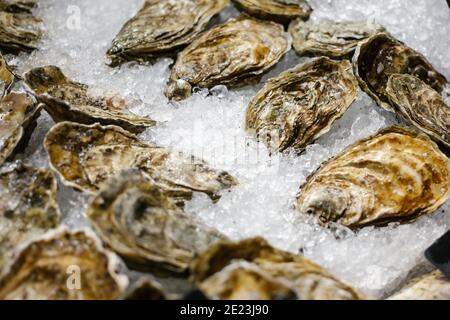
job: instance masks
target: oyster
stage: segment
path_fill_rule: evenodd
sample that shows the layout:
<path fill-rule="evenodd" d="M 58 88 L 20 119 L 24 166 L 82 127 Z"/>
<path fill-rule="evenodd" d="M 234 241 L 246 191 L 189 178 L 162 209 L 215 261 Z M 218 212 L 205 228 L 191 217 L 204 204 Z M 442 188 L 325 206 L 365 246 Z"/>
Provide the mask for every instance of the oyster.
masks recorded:
<path fill-rule="evenodd" d="M 323 57 L 296 67 L 283 73 L 279 76 L 269 80 L 266 84 L 251 101 L 247 109 L 246 122 L 247 130 L 254 133 L 272 148 L 281 151 L 292 148 L 300 152 L 309 144 L 327 132 L 336 119 L 341 117 L 354 101 L 357 96 L 358 83 L 351 70 L 351 64 L 347 61 L 336 61 Z"/>
<path fill-rule="evenodd" d="M 31 12 L 31 9 L 35 8 L 37 5 L 37 0 L 0 0 L 0 11 L 15 12 Z"/>
<path fill-rule="evenodd" d="M 423 215 L 431 213 L 441 206 L 450 196 L 450 161 L 427 136 L 399 127 L 395 126 L 383 130 L 373 136 L 356 143 L 348 148 L 339 155 L 322 165 L 320 169 L 308 178 L 306 183 L 301 187 L 297 200 L 297 209 L 302 213 L 316 216 L 322 223 L 335 222 L 354 229 L 372 225 L 379 226 L 394 222 L 410 222 Z"/>
<path fill-rule="evenodd" d="M 273 20 L 284 24 L 296 18 L 308 19 L 312 11 L 311 7 L 306 0 L 232 0 L 240 10 L 244 11 L 250 15 L 262 19 Z"/>
<path fill-rule="evenodd" d="M 36 120 L 39 116 L 41 107 L 35 104 L 32 99 L 28 95 L 21 93 L 12 93 L 0 98 L 0 166 L 7 160 L 13 156 L 23 148 L 27 143 L 36 125 Z"/>
<path fill-rule="evenodd" d="M 192 42 L 198 34 L 204 30 L 211 18 L 220 12 L 229 4 L 229 0 L 146 0 L 142 8 L 137 15 L 127 22 L 113 41 L 112 46 L 107 53 L 111 66 L 116 66 L 126 61 L 159 56 L 167 53 L 171 53 L 175 50 Z"/>
<path fill-rule="evenodd" d="M 416 76 L 441 94 L 447 82 L 446 78 L 432 67 L 424 56 L 410 48 L 401 42 L 384 33 L 380 33 L 369 38 L 358 45 L 353 60 L 354 70 L 362 89 L 373 98 L 383 108 L 389 111 L 393 111 L 386 92 L 387 83 L 390 76 L 394 74 L 408 74 Z"/>
<path fill-rule="evenodd" d="M 450 300 L 450 282 L 441 272 L 436 270 L 426 275 L 419 277 L 415 279 L 406 287 L 399 292 L 390 297 L 389 300 Z"/>
<path fill-rule="evenodd" d="M 7 93 L 9 93 L 16 79 L 16 77 L 11 68 L 7 63 L 3 56 L 0 53 L 0 92 L 1 96 L 3 96 Z"/>
<path fill-rule="evenodd" d="M 302 256 L 296 255 L 273 248 L 263 238 L 253 238 L 237 242 L 222 241 L 211 246 L 193 261 L 191 268 L 192 278 L 206 294 L 217 298 L 232 298 L 237 297 L 241 298 L 258 297 L 262 298 L 273 295 L 288 298 L 293 291 L 298 299 L 306 300 L 357 299 L 364 297 L 347 285 L 337 280 L 322 268 Z M 229 290 L 223 290 L 217 285 L 228 282 Z M 261 283 L 255 283 L 255 279 L 262 279 Z M 237 277 L 242 278 L 240 282 L 235 281 Z M 276 288 L 274 292 L 270 292 L 271 287 Z"/>
<path fill-rule="evenodd" d="M 358 44 L 362 41 L 375 34 L 386 31 L 383 27 L 376 24 L 365 22 L 339 22 L 325 21 L 316 23 L 311 21 L 305 22 L 299 19 L 290 23 L 289 32 L 293 40 L 293 46 L 296 52 L 301 56 L 308 55 L 326 56 L 340 58 L 353 54 Z"/>
<path fill-rule="evenodd" d="M 32 300 L 110 300 L 120 298 L 128 281 L 126 277 L 115 272 L 118 266 L 118 258 L 102 248 L 97 239 L 92 237 L 83 231 L 70 232 L 65 230 L 58 230 L 47 234 L 31 243 L 17 253 L 17 257 L 8 268 L 0 280 L 0 299 L 11 300 L 23 299 Z"/>
<path fill-rule="evenodd" d="M 111 179 L 100 191 L 87 210 L 87 216 L 91 224 L 103 241 L 116 252 L 127 260 L 131 266 L 139 269 L 175 272 L 183 272 L 187 270 L 189 262 L 193 259 L 195 253 L 205 249 L 211 244 L 226 238 L 215 230 L 207 227 L 182 211 L 162 188 L 150 178 L 146 178 L 137 170 L 123 172 L 118 176 Z"/>
<path fill-rule="evenodd" d="M 159 146 L 143 143 L 134 135 L 116 126 L 103 126 L 96 124 L 90 126 L 68 122 L 62 122 L 51 129 L 45 138 L 44 146 L 48 154 L 51 165 L 60 175 L 66 184 L 82 191 L 96 193 L 109 178 L 125 169 L 138 168 L 153 177 L 171 196 L 182 199 L 190 199 L 194 191 L 205 193 L 213 199 L 218 199 L 220 191 L 231 187 L 237 184 L 236 180 L 227 173 L 213 170 L 204 162 L 192 157 L 179 153 L 171 152 Z"/>
<path fill-rule="evenodd" d="M 285 33 L 282 26 L 275 23 L 256 20 L 243 17 L 236 19 L 231 19 L 224 24 L 215 27 L 204 33 L 179 54 L 176 62 L 172 70 L 166 90 L 166 96 L 171 100 L 182 100 L 190 96 L 194 87 L 209 88 L 219 84 L 233 86 L 254 82 L 260 78 L 262 74 L 275 65 L 290 48 L 291 43 L 289 35 Z"/>
<path fill-rule="evenodd" d="M 51 116 L 55 122 L 70 121 L 86 124 L 100 123 L 104 125 L 117 125 L 133 133 L 139 133 L 143 131 L 147 128 L 155 125 L 155 121 L 129 113 L 126 109 L 127 105 L 125 101 L 117 96 L 105 97 L 97 97 L 91 96 L 88 92 L 88 86 L 71 81 L 64 75 L 60 69 L 54 66 L 48 66 L 40 68 L 36 68 L 30 71 L 25 74 L 25 82 L 35 93 L 39 101 L 43 103 L 46 110 Z"/>
<path fill-rule="evenodd" d="M 142 277 L 131 286 L 127 290 L 124 297 L 124 300 L 166 300 L 168 299 L 167 295 L 164 291 L 163 287 L 158 283 L 152 279 L 148 277 Z"/>
<path fill-rule="evenodd" d="M 50 170 L 33 168 L 20 163 L 16 163 L 7 167 L 3 167 L 0 172 L 0 272 L 4 265 L 11 257 L 10 255 L 16 246 L 32 236 L 42 234 L 48 230 L 57 227 L 60 217 L 59 209 L 56 198 L 57 187 L 57 183 L 55 178 Z"/>
<path fill-rule="evenodd" d="M 442 143 L 448 148 L 450 148 L 450 107 L 444 101 L 443 97 L 437 92 L 418 78 L 407 74 L 394 74 L 389 79 L 387 84 L 386 93 L 397 113 L 401 114 L 405 119 L 437 141 Z"/>
<path fill-rule="evenodd" d="M 35 17 L 31 13 L 25 12 L 14 13 L 5 11 L 0 11 L 0 48 L 10 53 L 16 54 L 23 51 L 30 52 L 37 49 L 37 44 L 42 34 L 42 32 L 40 28 L 41 20 Z"/>

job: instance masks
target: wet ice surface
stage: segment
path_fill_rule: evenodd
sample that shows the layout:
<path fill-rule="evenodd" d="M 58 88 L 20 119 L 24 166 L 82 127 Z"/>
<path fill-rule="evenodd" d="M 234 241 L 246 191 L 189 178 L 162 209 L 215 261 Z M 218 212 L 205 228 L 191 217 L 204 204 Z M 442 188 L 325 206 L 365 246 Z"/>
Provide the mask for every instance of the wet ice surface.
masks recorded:
<path fill-rule="evenodd" d="M 225 192 L 218 204 L 212 204 L 206 196 L 197 195 L 186 210 L 235 239 L 259 235 L 264 236 L 275 246 L 295 252 L 302 250 L 306 256 L 321 264 L 338 277 L 376 298 L 383 297 L 399 286 L 411 271 L 425 264 L 422 251 L 450 227 L 450 203 L 433 215 L 423 218 L 413 224 L 376 229 L 366 228 L 355 234 L 341 229 L 339 241 L 331 233 L 312 224 L 298 219 L 292 207 L 297 190 L 307 177 L 325 160 L 341 151 L 350 144 L 396 121 L 394 117 L 378 108 L 372 100 L 361 92 L 356 102 L 340 121 L 334 125 L 329 133 L 314 144 L 300 157 L 291 155 L 269 156 L 267 150 L 244 133 L 244 118 L 246 106 L 261 84 L 255 87 L 228 91 L 222 87 L 215 88 L 212 96 L 205 97 L 207 92 L 201 91 L 183 103 L 170 106 L 163 94 L 164 85 L 168 77 L 171 59 L 162 59 L 152 66 L 141 66 L 131 63 L 119 69 L 111 69 L 104 65 L 104 55 L 110 42 L 126 20 L 130 18 L 142 4 L 143 0 L 40 0 L 40 7 L 36 12 L 45 22 L 47 34 L 41 45 L 41 50 L 18 58 L 8 57 L 23 71 L 33 67 L 51 64 L 59 66 L 70 78 L 91 85 L 94 92 L 116 92 L 136 102 L 132 110 L 142 115 L 148 115 L 161 122 L 159 126 L 141 135 L 146 140 L 194 154 L 238 177 L 242 184 L 229 192 Z M 405 0 L 401 1 L 343 0 L 309 0 L 315 10 L 312 19 L 358 20 L 369 19 L 382 24 L 395 36 L 426 55 L 440 71 L 450 78 L 450 13 L 445 0 Z M 65 223 L 72 227 L 86 226 L 83 213 L 89 198 L 61 185 L 59 196 Z M 25 156 L 36 166 L 48 166 L 45 154 L 41 146 L 43 137 L 52 124 L 51 119 L 44 113 Z M 291 51 L 265 79 L 307 60 L 299 58 Z M 222 21 L 237 14 L 236 9 L 230 9 L 221 14 Z"/>

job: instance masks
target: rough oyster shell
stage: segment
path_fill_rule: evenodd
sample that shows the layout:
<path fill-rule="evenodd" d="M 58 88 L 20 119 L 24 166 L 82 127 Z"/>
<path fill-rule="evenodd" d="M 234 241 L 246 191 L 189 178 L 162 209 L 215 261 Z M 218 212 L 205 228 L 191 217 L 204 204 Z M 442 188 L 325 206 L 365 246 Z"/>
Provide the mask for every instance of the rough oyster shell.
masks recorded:
<path fill-rule="evenodd" d="M 58 226 L 60 218 L 60 213 L 56 198 L 57 186 L 56 180 L 52 172 L 46 169 L 38 169 L 27 166 L 20 163 L 16 163 L 7 167 L 3 167 L 0 172 L 0 272 L 4 265 L 11 257 L 10 255 L 15 247 L 30 237 L 42 234 L 48 230 Z"/>
<path fill-rule="evenodd" d="M 116 125 L 134 133 L 139 133 L 143 131 L 147 128 L 155 125 L 155 121 L 145 117 L 141 117 L 130 113 L 126 110 L 127 105 L 123 99 L 114 96 L 108 97 L 94 97 L 88 93 L 88 86 L 69 80 L 58 67 L 52 66 L 48 66 L 40 68 L 36 68 L 30 71 L 25 74 L 25 82 L 35 93 L 38 100 L 44 104 L 44 108 L 51 116 L 55 122 L 70 121 L 86 124 L 100 123 L 104 125 Z"/>
<path fill-rule="evenodd" d="M 34 103 L 30 96 L 22 93 L 12 93 L 0 98 L 0 166 L 23 148 L 27 143 L 36 125 L 36 120 L 40 114 L 41 107 Z"/>
<path fill-rule="evenodd" d="M 441 272 L 436 270 L 426 275 L 419 277 L 415 279 L 407 286 L 399 292 L 390 297 L 389 300 L 450 300 L 450 282 Z"/>
<path fill-rule="evenodd" d="M 37 0 L 0 0 L 0 11 L 15 12 L 31 12 L 31 9 L 35 8 L 37 5 Z"/>
<path fill-rule="evenodd" d="M 3 56 L 3 55 L 0 54 L 0 95 L 3 96 L 8 93 L 9 93 L 16 79 L 16 77 L 11 68 L 7 63 Z"/>
<path fill-rule="evenodd" d="M 192 42 L 198 34 L 204 30 L 211 18 L 220 12 L 229 4 L 229 0 L 146 0 L 142 8 L 135 17 L 128 21 L 113 41 L 112 46 L 107 53 L 111 66 L 116 66 L 128 60 L 135 60 L 141 58 L 147 58 L 173 52 L 175 50 Z"/>
<path fill-rule="evenodd" d="M 159 283 L 152 279 L 148 277 L 142 277 L 127 289 L 127 292 L 125 293 L 124 300 L 168 300 L 167 294 L 165 292 L 163 288 Z"/>
<path fill-rule="evenodd" d="M 37 49 L 37 44 L 42 34 L 42 32 L 40 28 L 41 20 L 33 16 L 31 13 L 25 12 L 11 13 L 13 12 L 0 11 L 0 48 L 8 52 L 16 54 L 23 51 L 30 52 Z"/>
<path fill-rule="evenodd" d="M 397 126 L 382 130 L 373 136 L 358 142 L 348 148 L 339 155 L 322 165 L 317 172 L 310 176 L 301 188 L 297 198 L 297 209 L 302 213 L 316 216 L 321 223 L 336 222 L 353 229 L 371 225 L 379 226 L 394 222 L 410 222 L 423 215 L 431 213 L 441 206 L 450 196 L 450 163 L 448 159 L 439 149 L 435 143 L 426 136 Z"/>
<path fill-rule="evenodd" d="M 224 24 L 215 27 L 204 33 L 180 53 L 172 70 L 166 90 L 166 96 L 171 100 L 182 100 L 190 96 L 194 87 L 210 88 L 216 85 L 223 85 L 236 86 L 259 80 L 261 75 L 275 65 L 290 48 L 291 44 L 290 38 L 281 25 L 271 22 L 261 21 L 243 17 L 236 19 L 231 19 Z"/>
<path fill-rule="evenodd" d="M 248 14 L 257 18 L 271 20 L 281 23 L 287 23 L 296 18 L 308 19 L 312 11 L 311 7 L 306 0 L 233 0 L 238 9 L 244 11 Z"/>
<path fill-rule="evenodd" d="M 330 21 L 316 22 L 309 21 L 305 22 L 299 19 L 292 22 L 289 27 L 289 32 L 292 38 L 295 51 L 301 56 L 308 55 L 326 56 L 338 58 L 346 57 L 353 53 L 360 42 L 375 34 L 386 31 L 383 27 L 379 25 L 367 22 L 334 22 Z"/>
<path fill-rule="evenodd" d="M 437 92 L 418 78 L 410 75 L 394 74 L 389 79 L 386 90 L 387 95 L 392 104 L 395 108 L 396 112 L 413 125 L 433 138 L 434 140 L 443 144 L 450 149 L 450 107 L 444 101 L 443 97 Z"/>
<path fill-rule="evenodd" d="M 419 78 L 441 94 L 447 82 L 446 78 L 432 67 L 424 56 L 410 48 L 401 42 L 384 33 L 380 33 L 369 38 L 358 45 L 353 60 L 354 71 L 360 83 L 361 88 L 374 99 L 383 108 L 389 111 L 393 111 L 386 93 L 387 82 L 390 76 L 394 74 L 410 74 Z"/>
<path fill-rule="evenodd" d="M 354 101 L 357 96 L 358 83 L 352 72 L 351 64 L 347 61 L 336 61 L 323 57 L 296 67 L 283 73 L 277 77 L 269 80 L 266 84 L 250 102 L 247 110 L 246 121 L 247 130 L 255 134 L 271 148 L 281 151 L 292 148 L 300 152 L 308 145 L 328 131 L 335 120 L 341 117 Z"/>
<path fill-rule="evenodd" d="M 191 199 L 193 191 L 205 193 L 215 200 L 219 198 L 218 193 L 237 184 L 236 180 L 226 172 L 219 172 L 212 169 L 204 162 L 193 157 L 178 153 L 168 151 L 162 147 L 142 142 L 134 135 L 116 126 L 103 126 L 96 124 L 90 126 L 69 122 L 62 122 L 53 127 L 46 136 L 44 143 L 52 168 L 59 173 L 64 183 L 77 189 L 92 193 L 97 193 L 107 179 L 125 169 L 137 168 L 150 175 L 172 196 L 182 199 Z"/>
<path fill-rule="evenodd" d="M 73 231 L 59 230 L 54 232 L 49 232 L 41 238 L 29 244 L 18 253 L 16 258 L 0 279 L 0 299 L 13 300 L 19 299 L 36 300 L 46 299 L 51 300 L 102 300 L 117 299 L 121 297 L 128 281 L 124 275 L 119 275 L 115 272 L 118 268 L 118 258 L 102 248 L 97 239 L 82 231 Z M 79 277 L 79 288 L 75 279 L 70 277 Z"/>
<path fill-rule="evenodd" d="M 87 210 L 87 216 L 91 224 L 103 241 L 117 253 L 126 259 L 130 265 L 139 269 L 180 272 L 186 271 L 195 254 L 205 249 L 213 243 L 226 238 L 215 230 L 204 225 L 182 211 L 161 187 L 150 178 L 145 178 L 138 170 L 122 172 L 119 176 L 112 178 L 97 195 Z"/>
<path fill-rule="evenodd" d="M 236 274 L 226 267 L 243 261 L 247 270 L 250 265 L 253 270 L 258 270 L 260 277 L 266 274 L 266 281 L 271 278 L 294 291 L 298 299 L 306 300 L 359 299 L 364 297 L 347 285 L 337 280 L 322 268 L 302 256 L 296 255 L 273 248 L 263 238 L 254 238 L 237 242 L 224 241 L 213 245 L 196 258 L 191 265 L 192 280 L 196 282 L 206 293 L 218 294 L 222 297 L 231 297 L 235 295 L 241 297 L 253 295 L 262 297 L 266 294 L 270 295 L 270 292 L 259 292 L 260 288 L 252 281 L 236 283 L 236 287 L 231 287 L 229 293 L 221 292 L 220 288 L 206 286 L 208 283 L 215 287 L 215 281 L 224 282 L 222 277 L 230 277 L 230 284 Z M 289 293 L 282 289 L 280 292 Z M 251 291 L 254 287 L 255 293 Z M 246 276 L 250 276 L 248 271 Z M 246 274 L 242 274 L 243 279 Z"/>

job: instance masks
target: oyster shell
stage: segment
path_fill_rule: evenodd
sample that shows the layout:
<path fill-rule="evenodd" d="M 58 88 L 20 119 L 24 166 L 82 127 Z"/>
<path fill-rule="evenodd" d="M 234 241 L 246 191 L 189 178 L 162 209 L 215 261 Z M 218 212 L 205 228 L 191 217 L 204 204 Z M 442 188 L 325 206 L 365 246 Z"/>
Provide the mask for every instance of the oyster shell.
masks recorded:
<path fill-rule="evenodd" d="M 410 284 L 399 292 L 390 297 L 389 300 L 450 300 L 450 282 L 441 272 L 436 270 L 431 273 L 425 275 L 417 278 L 413 280 Z"/>
<path fill-rule="evenodd" d="M 134 133 L 139 133 L 143 131 L 147 128 L 155 125 L 155 121 L 145 117 L 141 117 L 130 113 L 126 110 L 127 105 L 125 101 L 119 97 L 115 96 L 105 97 L 97 97 L 93 96 L 88 93 L 88 86 L 69 80 L 58 67 L 52 66 L 45 66 L 47 67 L 36 68 L 30 71 L 25 74 L 25 82 L 35 93 L 39 101 L 43 103 L 46 110 L 51 116 L 55 122 L 70 121 L 86 124 L 100 123 L 104 125 L 116 125 Z"/>
<path fill-rule="evenodd" d="M 15 247 L 30 237 L 42 234 L 48 230 L 55 227 L 59 224 L 60 214 L 56 198 L 57 187 L 57 183 L 53 174 L 50 170 L 33 168 L 16 162 L 15 164 L 7 167 L 3 167 L 0 172 L 0 272 L 4 265 L 11 257 L 11 253 Z"/>
<path fill-rule="evenodd" d="M 387 95 L 392 104 L 395 108 L 396 112 L 402 115 L 402 117 L 437 141 L 443 144 L 450 149 L 450 107 L 444 101 L 443 97 L 437 92 L 418 78 L 414 76 L 403 74 L 394 74 L 389 79 L 386 90 Z"/>
<path fill-rule="evenodd" d="M 302 256 L 296 255 L 273 248 L 263 238 L 253 238 L 237 242 L 223 241 L 211 246 L 194 260 L 191 266 L 192 279 L 208 294 L 217 295 L 221 297 L 239 297 L 246 298 L 251 296 L 260 297 L 272 294 L 263 286 L 264 282 L 260 283 L 261 287 L 254 283 L 255 278 L 266 278 L 262 281 L 278 281 L 277 291 L 284 297 L 289 297 L 290 293 L 286 289 L 289 288 L 294 291 L 298 299 L 309 300 L 354 299 L 360 299 L 365 298 L 347 285 L 336 279 L 319 266 Z M 226 282 L 225 278 L 229 278 L 230 291 L 224 292 L 219 288 L 215 288 L 216 284 Z M 233 270 L 248 269 L 244 272 L 239 271 L 239 275 L 226 267 L 238 264 Z M 243 282 L 234 282 L 236 275 L 241 276 Z M 252 270 L 257 270 L 257 273 L 252 275 Z M 284 283 L 285 290 L 280 288 Z M 237 286 L 231 286 L 233 282 Z"/>
<path fill-rule="evenodd" d="M 316 216 L 322 223 L 335 222 L 354 229 L 372 225 L 379 226 L 394 222 L 411 222 L 423 215 L 431 213 L 441 206 L 450 196 L 450 161 L 427 136 L 399 127 L 395 126 L 383 130 L 373 136 L 356 143 L 348 148 L 339 155 L 322 165 L 320 169 L 308 178 L 306 183 L 302 186 L 297 198 L 297 209 L 302 213 Z"/>
<path fill-rule="evenodd" d="M 42 33 L 40 28 L 41 20 L 35 17 L 31 13 L 25 12 L 20 12 L 16 13 L 4 11 L 0 11 L 0 48 L 10 53 L 30 52 L 37 49 L 37 44 L 41 37 Z"/>
<path fill-rule="evenodd" d="M 209 88 L 219 84 L 233 86 L 241 85 L 259 80 L 261 75 L 275 65 L 290 48 L 290 38 L 281 25 L 271 22 L 261 21 L 243 17 L 236 19 L 231 19 L 224 24 L 215 27 L 204 33 L 180 53 L 172 70 L 166 90 L 166 96 L 171 100 L 182 100 L 190 96 L 194 87 Z"/>
<path fill-rule="evenodd" d="M 389 111 L 393 111 L 386 92 L 387 83 L 390 76 L 394 74 L 408 74 L 416 76 L 441 94 L 447 82 L 446 78 L 432 67 L 424 56 L 410 48 L 401 42 L 384 33 L 380 33 L 369 38 L 358 45 L 353 60 L 354 71 L 360 83 L 361 88 L 375 100 L 383 108 Z"/>
<path fill-rule="evenodd" d="M 37 0 L 0 0 L 0 11 L 15 12 L 31 12 L 31 10 L 37 6 Z"/>
<path fill-rule="evenodd" d="M 23 148 L 27 143 L 36 125 L 36 119 L 39 118 L 41 106 L 36 105 L 28 95 L 21 93 L 12 93 L 0 98 L 0 166 Z"/>
<path fill-rule="evenodd" d="M 323 57 L 296 67 L 283 73 L 277 77 L 269 80 L 266 84 L 250 102 L 247 110 L 246 121 L 247 130 L 251 131 L 272 148 L 281 151 L 292 148 L 300 152 L 309 144 L 327 132 L 336 119 L 341 117 L 354 101 L 357 96 L 358 83 L 352 72 L 351 64 L 347 61 L 336 61 Z"/>
<path fill-rule="evenodd" d="M 226 238 L 218 232 L 204 225 L 182 211 L 162 188 L 150 178 L 146 178 L 137 170 L 123 172 L 118 176 L 111 179 L 100 191 L 87 210 L 87 216 L 91 224 L 103 241 L 116 252 L 127 260 L 131 266 L 139 269 L 175 272 L 184 272 L 196 253 L 205 249 L 211 244 Z"/>
<path fill-rule="evenodd" d="M 334 22 L 330 21 L 316 22 L 309 21 L 305 22 L 299 19 L 292 22 L 289 27 L 289 32 L 293 40 L 293 46 L 296 52 L 301 56 L 308 55 L 326 56 L 340 58 L 353 54 L 358 44 L 362 41 L 375 34 L 386 31 L 383 27 L 374 23 L 362 22 Z"/>
<path fill-rule="evenodd" d="M 113 41 L 112 46 L 107 53 L 111 66 L 116 66 L 126 61 L 159 56 L 167 53 L 171 53 L 175 50 L 192 42 L 200 32 L 204 30 L 211 18 L 220 12 L 229 4 L 229 0 L 179 0 L 175 1 L 167 0 L 146 0 L 142 8 L 137 15 L 127 22 Z"/>
<path fill-rule="evenodd" d="M 77 189 L 92 193 L 98 192 L 107 179 L 125 169 L 137 168 L 151 176 L 172 196 L 182 199 L 191 199 L 193 191 L 205 193 L 213 199 L 218 199 L 220 191 L 234 186 L 238 182 L 226 172 L 219 172 L 212 169 L 204 162 L 192 157 L 180 153 L 170 152 L 162 147 L 142 142 L 134 135 L 116 126 L 103 126 L 96 124 L 90 126 L 69 122 L 62 122 L 51 129 L 45 138 L 44 146 L 49 156 L 50 163 L 54 170 L 59 173 L 64 183 Z"/>
<path fill-rule="evenodd" d="M 0 95 L 3 96 L 8 93 L 9 93 L 16 79 L 16 77 L 11 68 L 7 63 L 3 56 L 3 55 L 0 54 Z"/>
<path fill-rule="evenodd" d="M 127 290 L 124 297 L 124 300 L 168 300 L 167 294 L 164 291 L 163 287 L 159 283 L 148 277 L 142 277 L 131 286 Z"/>
<path fill-rule="evenodd" d="M 120 298 L 128 281 L 125 276 L 117 274 L 118 261 L 116 257 L 101 247 L 97 239 L 92 237 L 83 231 L 73 231 L 59 230 L 54 232 L 49 232 L 41 238 L 29 244 L 18 253 L 16 258 L 0 279 L 0 299 L 11 300 L 23 299 L 32 300 L 110 300 Z"/>
<path fill-rule="evenodd" d="M 262 19 L 273 20 L 280 23 L 287 23 L 293 19 L 297 18 L 308 19 L 312 11 L 311 7 L 306 0 L 233 0 L 233 1 L 238 9 L 243 11 L 254 17 Z"/>

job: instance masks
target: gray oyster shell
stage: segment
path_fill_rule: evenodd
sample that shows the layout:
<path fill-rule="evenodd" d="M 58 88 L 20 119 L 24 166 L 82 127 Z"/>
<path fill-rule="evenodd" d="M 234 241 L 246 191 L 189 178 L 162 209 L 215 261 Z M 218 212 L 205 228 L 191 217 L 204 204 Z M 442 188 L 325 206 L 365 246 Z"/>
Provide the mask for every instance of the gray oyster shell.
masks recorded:
<path fill-rule="evenodd" d="M 190 96 L 194 87 L 210 88 L 216 85 L 237 86 L 257 82 L 262 74 L 271 68 L 290 50 L 291 42 L 289 35 L 285 32 L 282 25 L 271 22 L 256 20 L 242 16 L 236 19 L 232 19 L 205 32 L 179 54 L 171 73 L 165 93 L 170 100 L 183 100 Z"/>
<path fill-rule="evenodd" d="M 41 106 L 38 106 L 27 94 L 21 93 L 12 93 L 5 96 L 0 99 L 0 166 L 8 160 L 15 156 L 16 153 L 20 152 L 27 143 L 36 125 L 36 120 L 40 114 Z"/>
<path fill-rule="evenodd" d="M 173 54 L 175 50 L 192 42 L 206 27 L 211 18 L 220 12 L 229 4 L 229 0 L 146 0 L 143 7 L 132 19 L 127 22 L 112 43 L 112 47 L 108 50 L 107 55 L 111 66 L 116 66 L 129 60 L 133 60 L 146 59 L 169 53 Z"/>
<path fill-rule="evenodd" d="M 282 151 L 291 148 L 299 152 L 303 151 L 306 146 L 327 132 L 335 121 L 340 118 L 355 100 L 357 96 L 358 83 L 352 72 L 351 64 L 347 61 L 336 61 L 323 57 L 298 66 L 281 74 L 277 77 L 269 80 L 251 101 L 247 109 L 246 124 L 247 131 L 255 134 L 272 149 Z"/>
<path fill-rule="evenodd" d="M 450 198 L 450 161 L 439 149 L 437 145 L 425 135 L 399 126 L 394 126 L 383 130 L 372 136 L 362 140 L 349 147 L 340 154 L 323 164 L 315 173 L 311 175 L 300 189 L 297 198 L 297 208 L 300 213 L 315 216 L 323 225 L 332 222 L 356 229 L 368 226 L 383 226 L 393 222 L 402 223 L 411 222 L 424 215 L 432 213 Z"/>
<path fill-rule="evenodd" d="M 31 12 L 31 10 L 37 6 L 37 0 L 0 0 L 0 11 L 15 12 Z"/>
<path fill-rule="evenodd" d="M 38 100 L 44 104 L 44 108 L 51 116 L 55 122 L 69 121 L 87 124 L 99 123 L 105 125 L 116 125 L 136 134 L 142 132 L 146 129 L 155 125 L 155 121 L 148 118 L 135 115 L 127 111 L 127 102 L 117 96 L 97 97 L 89 94 L 87 85 L 74 82 L 67 78 L 59 68 L 54 66 L 45 66 L 47 67 L 36 68 L 31 70 L 25 74 L 25 82 L 34 92 Z"/>
<path fill-rule="evenodd" d="M 41 20 L 37 18 L 30 13 L 25 11 L 17 12 L 0 11 L 0 48 L 7 52 L 16 54 L 22 52 L 30 52 L 37 49 L 38 42 L 42 35 L 41 24 Z"/>
<path fill-rule="evenodd" d="M 318 22 L 308 21 L 303 21 L 299 19 L 292 22 L 289 27 L 289 32 L 292 38 L 295 51 L 301 56 L 306 56 L 310 55 L 317 56 L 327 56 L 337 58 L 347 57 L 353 54 L 358 44 L 362 41 L 375 34 L 386 31 L 382 26 L 368 22 L 344 22 L 322 21 Z"/>
<path fill-rule="evenodd" d="M 389 300 L 450 300 L 450 282 L 441 272 L 436 270 L 428 274 L 418 277 L 414 279 L 404 288 L 390 297 L 389 296 Z"/>
<path fill-rule="evenodd" d="M 99 192 L 87 210 L 87 216 L 91 224 L 97 233 L 105 243 L 128 262 L 130 266 L 138 269 L 183 273 L 187 270 L 189 264 L 195 255 L 217 241 L 225 239 L 225 237 L 217 231 L 204 225 L 189 215 L 183 212 L 163 189 L 150 178 L 146 178 L 138 170 L 122 172 L 119 176 L 112 178 Z"/>

